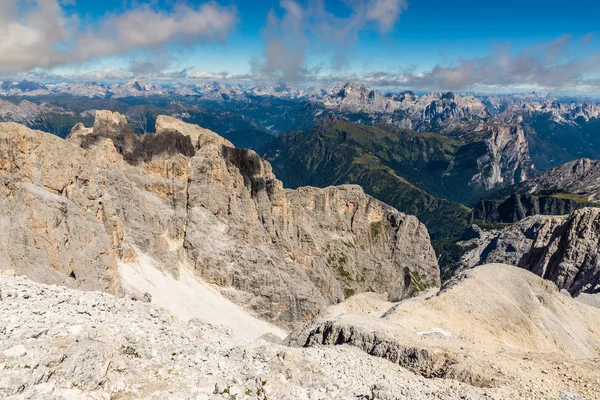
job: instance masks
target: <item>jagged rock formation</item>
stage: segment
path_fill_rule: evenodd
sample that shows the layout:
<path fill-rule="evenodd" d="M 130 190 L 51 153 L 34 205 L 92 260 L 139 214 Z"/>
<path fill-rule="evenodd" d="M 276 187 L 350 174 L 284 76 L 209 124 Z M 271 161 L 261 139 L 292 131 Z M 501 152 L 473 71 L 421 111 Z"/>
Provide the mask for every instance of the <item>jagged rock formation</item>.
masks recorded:
<path fill-rule="evenodd" d="M 67 140 L 11 123 L 0 124 L 0 225 L 6 233 L 0 241 L 0 268 L 12 268 L 39 281 L 120 294 L 119 266 L 150 258 L 165 271 L 176 276 L 181 268 L 190 268 L 207 281 L 219 285 L 225 295 L 267 320 L 288 326 L 311 317 L 328 304 L 335 303 L 355 293 L 371 290 L 388 293 L 390 299 L 405 299 L 424 287 L 439 285 L 439 271 L 426 229 L 416 218 L 407 216 L 368 196 L 357 186 L 320 189 L 285 190 L 272 173 L 270 165 L 251 150 L 237 149 L 217 134 L 163 115 L 156 120 L 156 134 L 135 135 L 122 115 L 98 111 L 93 129 L 77 125 Z"/>
<path fill-rule="evenodd" d="M 36 82 L 25 80 L 19 82 L 17 81 L 5 81 L 0 83 L 0 94 L 7 95 L 20 95 L 25 94 L 34 96 L 39 95 L 46 95 L 52 92 L 45 86 Z"/>
<path fill-rule="evenodd" d="M 85 398 L 108 400 L 117 398 L 193 400 L 218 399 L 361 399 L 417 400 L 466 398 L 476 399 L 532 397 L 536 394 L 548 398 L 559 390 L 578 392 L 586 383 L 588 392 L 593 393 L 597 384 L 597 369 L 580 365 L 565 359 L 553 366 L 548 365 L 548 376 L 526 375 L 521 381 L 495 382 L 494 387 L 478 388 L 460 382 L 435 378 L 426 379 L 382 358 L 370 356 L 358 349 L 347 346 L 302 349 L 283 346 L 262 339 L 252 342 L 235 340 L 226 329 L 200 323 L 197 319 L 189 322 L 172 321 L 169 315 L 152 304 L 117 298 L 99 292 L 83 292 L 62 287 L 40 285 L 21 277 L 11 277 L 0 272 L 0 398 L 7 399 L 75 400 Z M 553 378 L 560 372 L 560 383 L 552 379 L 552 387 L 539 390 L 543 377 Z M 534 378 L 534 389 L 527 388 L 527 378 Z M 573 394 L 568 398 L 583 400 Z"/>
<path fill-rule="evenodd" d="M 499 114 L 494 116 L 493 120 L 522 125 L 527 131 L 528 140 L 533 151 L 532 156 L 537 167 L 543 170 L 564 164 L 578 158 L 585 157 L 596 159 L 600 159 L 599 142 L 597 133 L 600 122 L 600 105 L 597 101 L 592 102 L 587 99 L 572 99 L 530 98 L 520 99 L 516 98 L 508 101 Z"/>
<path fill-rule="evenodd" d="M 600 293 L 600 265 L 599 261 L 600 245 L 600 208 L 585 208 L 574 212 L 567 216 L 536 216 L 527 218 L 517 223 L 500 229 L 490 230 L 479 230 L 475 237 L 461 244 L 468 250 L 461 260 L 464 269 L 492 262 L 501 262 L 519 266 L 555 283 L 559 288 L 567 290 L 574 296 L 584 293 Z"/>
<path fill-rule="evenodd" d="M 505 100 L 500 104 L 502 110 L 494 119 L 506 121 L 515 121 L 517 117 L 525 118 L 538 117 L 542 116 L 554 122 L 562 124 L 570 124 L 575 125 L 577 120 L 581 119 L 588 122 L 591 119 L 596 119 L 600 117 L 600 104 L 589 102 L 562 102 L 555 99 L 539 99 L 535 98 L 523 99 L 514 98 Z"/>
<path fill-rule="evenodd" d="M 515 185 L 507 187 L 491 195 L 502 200 L 481 200 L 474 209 L 474 219 L 490 223 L 513 223 L 533 215 L 564 215 L 585 206 L 595 205 L 600 189 L 600 162 L 587 159 L 579 159 L 551 169 Z"/>
<path fill-rule="evenodd" d="M 443 125 L 447 121 L 470 121 L 474 120 L 481 121 L 486 120 L 489 116 L 488 110 L 480 100 L 472 96 L 459 96 L 451 92 L 443 93 L 437 93 L 433 92 L 419 97 L 408 95 L 400 97 L 401 103 L 399 107 L 410 120 L 410 124 L 409 128 L 420 131 L 426 131 L 435 130 Z"/>
<path fill-rule="evenodd" d="M 27 100 L 23 100 L 16 104 L 6 100 L 0 100 L 0 120 L 6 121 L 23 122 L 31 121 L 40 116 L 40 114 L 51 112 L 52 108 L 45 105 L 38 105 Z"/>
<path fill-rule="evenodd" d="M 593 201 L 600 197 L 600 161 L 583 158 L 578 159 L 548 170 L 508 190 L 518 193 L 543 194 L 554 193 L 566 193 L 580 195 L 576 197 L 580 202 L 587 201 Z"/>
<path fill-rule="evenodd" d="M 445 124 L 442 130 L 442 134 L 468 142 L 472 142 L 471 146 L 479 146 L 476 162 L 478 173 L 473 176 L 470 183 L 473 187 L 482 190 L 489 190 L 522 182 L 534 176 L 535 168 L 530 157 L 529 146 L 522 128 L 518 125 L 496 124 L 481 122 L 464 122 L 453 120 Z"/>
<path fill-rule="evenodd" d="M 561 392 L 572 392 L 587 396 L 595 396 L 600 387 L 600 375 L 596 368 L 591 367 L 600 354 L 600 310 L 576 302 L 567 294 L 560 293 L 554 285 L 526 271 L 506 265 L 495 264 L 481 267 L 464 272 L 445 284 L 439 293 L 431 293 L 396 304 L 389 303 L 371 294 L 361 294 L 328 309 L 304 328 L 292 334 L 287 340 L 291 344 L 306 347 L 321 346 L 350 345 L 374 356 L 383 358 L 428 377 L 446 377 L 478 386 L 511 387 L 515 391 L 505 398 L 561 398 Z M 580 384 L 572 385 L 562 371 L 553 371 L 563 361 L 587 376 Z M 527 382 L 527 388 L 522 388 L 523 382 Z"/>
<path fill-rule="evenodd" d="M 329 93 L 319 100 L 329 109 L 345 112 L 362 113 L 374 113 L 385 114 L 392 113 L 400 107 L 400 104 L 385 97 L 375 90 L 360 84 L 353 83 L 349 83 L 344 85 L 339 85 L 330 89 Z"/>
<path fill-rule="evenodd" d="M 489 116 L 486 106 L 477 98 L 470 96 L 459 96 L 451 92 L 443 93 L 430 93 L 419 97 L 410 91 L 383 96 L 377 91 L 366 86 L 355 83 L 349 83 L 342 85 L 338 85 L 325 91 L 325 94 L 312 100 L 322 103 L 329 110 L 340 112 L 370 115 L 380 114 L 389 116 L 395 114 L 392 119 L 386 120 L 398 126 L 419 131 L 428 131 L 438 129 L 445 121 L 456 120 L 461 121 L 486 120 Z"/>
<path fill-rule="evenodd" d="M 110 90 L 111 96 L 114 98 L 149 96 L 159 95 L 164 93 L 162 88 L 160 86 L 148 83 L 142 81 L 137 79 L 134 79 L 124 84 L 115 84 L 111 85 Z"/>
<path fill-rule="evenodd" d="M 548 196 L 536 196 L 528 194 L 515 194 L 504 200 L 482 200 L 473 208 L 473 215 L 475 220 L 487 223 L 512 223 L 517 222 L 529 216 L 542 215 L 563 215 L 568 214 L 575 210 L 583 207 L 583 204 L 579 203 L 573 199 Z"/>

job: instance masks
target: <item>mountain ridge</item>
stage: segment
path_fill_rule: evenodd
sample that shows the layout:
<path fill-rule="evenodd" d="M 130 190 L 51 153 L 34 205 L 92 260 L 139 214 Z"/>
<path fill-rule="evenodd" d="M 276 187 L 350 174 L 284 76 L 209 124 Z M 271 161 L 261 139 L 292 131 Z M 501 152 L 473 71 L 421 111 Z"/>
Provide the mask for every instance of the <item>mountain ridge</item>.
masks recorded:
<path fill-rule="evenodd" d="M 439 286 L 439 270 L 426 228 L 414 217 L 406 215 L 367 195 L 358 186 L 320 189 L 307 187 L 294 191 L 285 190 L 272 173 L 271 166 L 251 150 L 233 148 L 230 142 L 215 133 L 167 116 L 157 118 L 156 134 L 138 135 L 132 131 L 123 115 L 107 111 L 98 111 L 92 129 L 78 124 L 67 140 L 13 123 L 0 123 L 0 169 L 3 173 L 1 220 L 10 232 L 0 244 L 3 264 L 43 282 L 73 285 L 86 289 L 122 293 L 117 271 L 119 263 L 135 263 L 138 258 L 148 256 L 161 269 L 176 276 L 179 265 L 190 269 L 209 282 L 216 283 L 224 295 L 267 321 L 287 325 L 312 316 L 328 304 L 367 290 L 387 292 L 391 299 L 406 298 L 426 286 Z"/>

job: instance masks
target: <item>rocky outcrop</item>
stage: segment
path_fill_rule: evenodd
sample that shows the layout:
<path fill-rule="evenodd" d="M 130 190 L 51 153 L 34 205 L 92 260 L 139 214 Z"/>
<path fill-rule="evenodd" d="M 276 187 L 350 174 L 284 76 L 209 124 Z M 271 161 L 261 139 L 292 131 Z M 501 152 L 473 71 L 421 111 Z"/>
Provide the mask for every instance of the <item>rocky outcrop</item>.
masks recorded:
<path fill-rule="evenodd" d="M 493 200 L 482 200 L 474 207 L 473 211 L 474 219 L 486 223 L 513 223 L 534 215 L 563 215 L 568 214 L 575 210 L 583 207 L 583 205 L 572 199 L 549 196 L 536 196 L 528 194 L 515 194 L 503 201 Z"/>
<path fill-rule="evenodd" d="M 535 170 L 529 154 L 529 146 L 522 129 L 519 125 L 496 124 L 481 122 L 470 122 L 450 121 L 441 129 L 444 134 L 458 139 L 476 144 L 481 142 L 484 148 L 479 151 L 476 162 L 478 171 L 471 179 L 470 184 L 475 188 L 483 191 L 522 182 L 535 175 Z"/>
<path fill-rule="evenodd" d="M 390 116 L 395 114 L 391 120 L 384 120 L 397 126 L 418 131 L 425 131 L 436 130 L 446 121 L 457 120 L 461 121 L 486 120 L 489 116 L 486 106 L 478 99 L 472 96 L 460 96 L 451 92 L 443 93 L 431 93 L 418 97 L 412 92 L 408 91 L 396 94 L 381 95 L 378 91 L 366 86 L 355 83 L 349 83 L 328 89 L 324 95 L 312 100 L 323 104 L 329 110 L 340 112 L 374 115 L 378 114 Z"/>
<path fill-rule="evenodd" d="M 555 286 L 526 271 L 507 265 L 493 264 L 463 272 L 445 284 L 438 293 L 427 293 L 419 297 L 394 304 L 371 294 L 361 294 L 327 309 L 317 318 L 289 336 L 287 340 L 291 345 L 310 347 L 349 345 L 376 357 L 383 358 L 427 377 L 443 377 L 482 387 L 510 385 L 517 388 L 522 380 L 541 381 L 534 376 L 542 376 L 548 373 L 544 364 L 551 360 L 586 364 L 600 355 L 600 310 L 582 304 L 559 292 Z M 559 372 L 545 386 L 549 398 L 559 397 L 560 388 L 566 384 Z M 515 398 L 540 397 L 533 392 L 509 396 Z M 584 389 L 580 385 L 574 392 Z"/>
<path fill-rule="evenodd" d="M 585 208 L 574 212 L 567 216 L 536 216 L 527 218 L 515 224 L 496 230 L 480 230 L 480 235 L 461 244 L 470 250 L 462 258 L 462 267 L 467 268 L 492 262 L 500 262 L 509 263 L 531 271 L 540 276 L 553 282 L 561 289 L 567 290 L 574 296 L 584 293 L 600 293 L 600 265 L 599 261 L 600 245 L 600 208 Z"/>
<path fill-rule="evenodd" d="M 510 190 L 519 193 L 543 194 L 552 193 L 565 193 L 578 195 L 580 196 L 573 196 L 581 202 L 586 201 L 593 201 L 600 198 L 600 161 L 582 158 L 548 170 L 518 185 Z"/>
<path fill-rule="evenodd" d="M 339 85 L 329 90 L 329 93 L 318 100 L 329 109 L 342 112 L 358 113 L 373 114 L 371 113 L 382 114 L 391 114 L 400 107 L 399 103 L 385 97 L 375 90 L 366 86 L 354 83 L 348 83 L 344 85 Z"/>
<path fill-rule="evenodd" d="M 165 93 L 162 87 L 153 84 L 147 83 L 137 79 L 135 79 L 123 84 L 115 84 L 111 85 L 110 89 L 110 93 L 113 98 L 140 97 L 154 96 L 163 94 Z"/>
<path fill-rule="evenodd" d="M 84 289 L 123 293 L 118 273 L 120 266 L 149 258 L 164 271 L 176 277 L 181 267 L 190 268 L 206 280 L 219 286 L 222 293 L 267 320 L 287 326 L 309 319 L 326 305 L 338 302 L 355 293 L 372 290 L 389 295 L 394 300 L 409 297 L 424 287 L 439 285 L 439 271 L 426 228 L 416 220 L 364 194 L 360 187 L 302 188 L 296 191 L 285 190 L 272 173 L 270 165 L 251 150 L 236 149 L 227 141 L 214 133 L 169 117 L 158 117 L 156 133 L 141 136 L 133 133 L 124 117 L 117 113 L 98 112 L 92 129 L 76 126 L 67 141 L 17 124 L 0 124 L 0 224 L 8 234 L 0 238 L 0 265 L 27 275 L 41 282 L 63 284 Z"/>
<path fill-rule="evenodd" d="M 485 120 L 490 116 L 486 107 L 479 99 L 472 96 L 460 96 L 451 92 L 443 93 L 437 93 L 433 92 L 419 97 L 409 95 L 400 97 L 402 103 L 399 107 L 410 120 L 410 124 L 409 128 L 419 131 L 436 131 L 448 121 L 480 121 Z"/>
<path fill-rule="evenodd" d="M 578 118 L 585 121 L 600 118 L 600 107 L 598 103 L 579 100 L 562 102 L 554 98 L 526 98 L 522 99 L 517 96 L 516 97 L 508 98 L 500 102 L 502 108 L 502 112 L 495 116 L 495 119 L 505 121 L 513 121 L 519 117 L 523 118 L 544 117 L 558 123 L 568 125 L 577 123 Z"/>

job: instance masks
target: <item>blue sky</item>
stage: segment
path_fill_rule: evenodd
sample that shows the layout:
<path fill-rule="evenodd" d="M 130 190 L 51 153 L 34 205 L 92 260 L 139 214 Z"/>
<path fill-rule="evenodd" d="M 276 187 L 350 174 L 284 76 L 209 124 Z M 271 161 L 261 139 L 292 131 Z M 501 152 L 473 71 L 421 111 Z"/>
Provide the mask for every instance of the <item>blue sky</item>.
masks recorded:
<path fill-rule="evenodd" d="M 14 38 L 0 47 L 0 69 L 2 75 L 61 76 L 87 78 L 124 79 L 136 76 L 149 79 L 191 79 L 201 77 L 237 80 L 283 80 L 292 83 L 321 82 L 355 79 L 378 85 L 412 86 L 416 89 L 491 90 L 524 89 L 579 91 L 598 91 L 600 48 L 599 32 L 600 2 L 588 0 L 567 3 L 550 0 L 477 0 L 233 0 L 214 2 L 159 0 L 124 0 L 87 1 L 33 0 L 26 3 L 15 0 L 4 0 L 0 5 L 0 37 Z"/>

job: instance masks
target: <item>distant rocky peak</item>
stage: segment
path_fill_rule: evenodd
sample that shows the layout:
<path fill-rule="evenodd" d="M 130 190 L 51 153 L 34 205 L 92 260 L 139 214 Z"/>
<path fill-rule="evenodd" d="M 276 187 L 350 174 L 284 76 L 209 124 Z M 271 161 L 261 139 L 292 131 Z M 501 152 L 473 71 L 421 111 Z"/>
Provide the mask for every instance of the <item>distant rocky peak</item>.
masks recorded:
<path fill-rule="evenodd" d="M 144 82 L 138 79 L 133 79 L 126 83 L 124 86 L 135 90 L 142 91 L 147 91 L 151 89 L 151 85 Z"/>
<path fill-rule="evenodd" d="M 416 101 L 418 97 L 415 93 L 409 90 L 408 90 L 398 93 L 389 93 L 384 96 L 388 98 L 391 100 L 401 102 L 407 101 L 412 102 Z"/>

